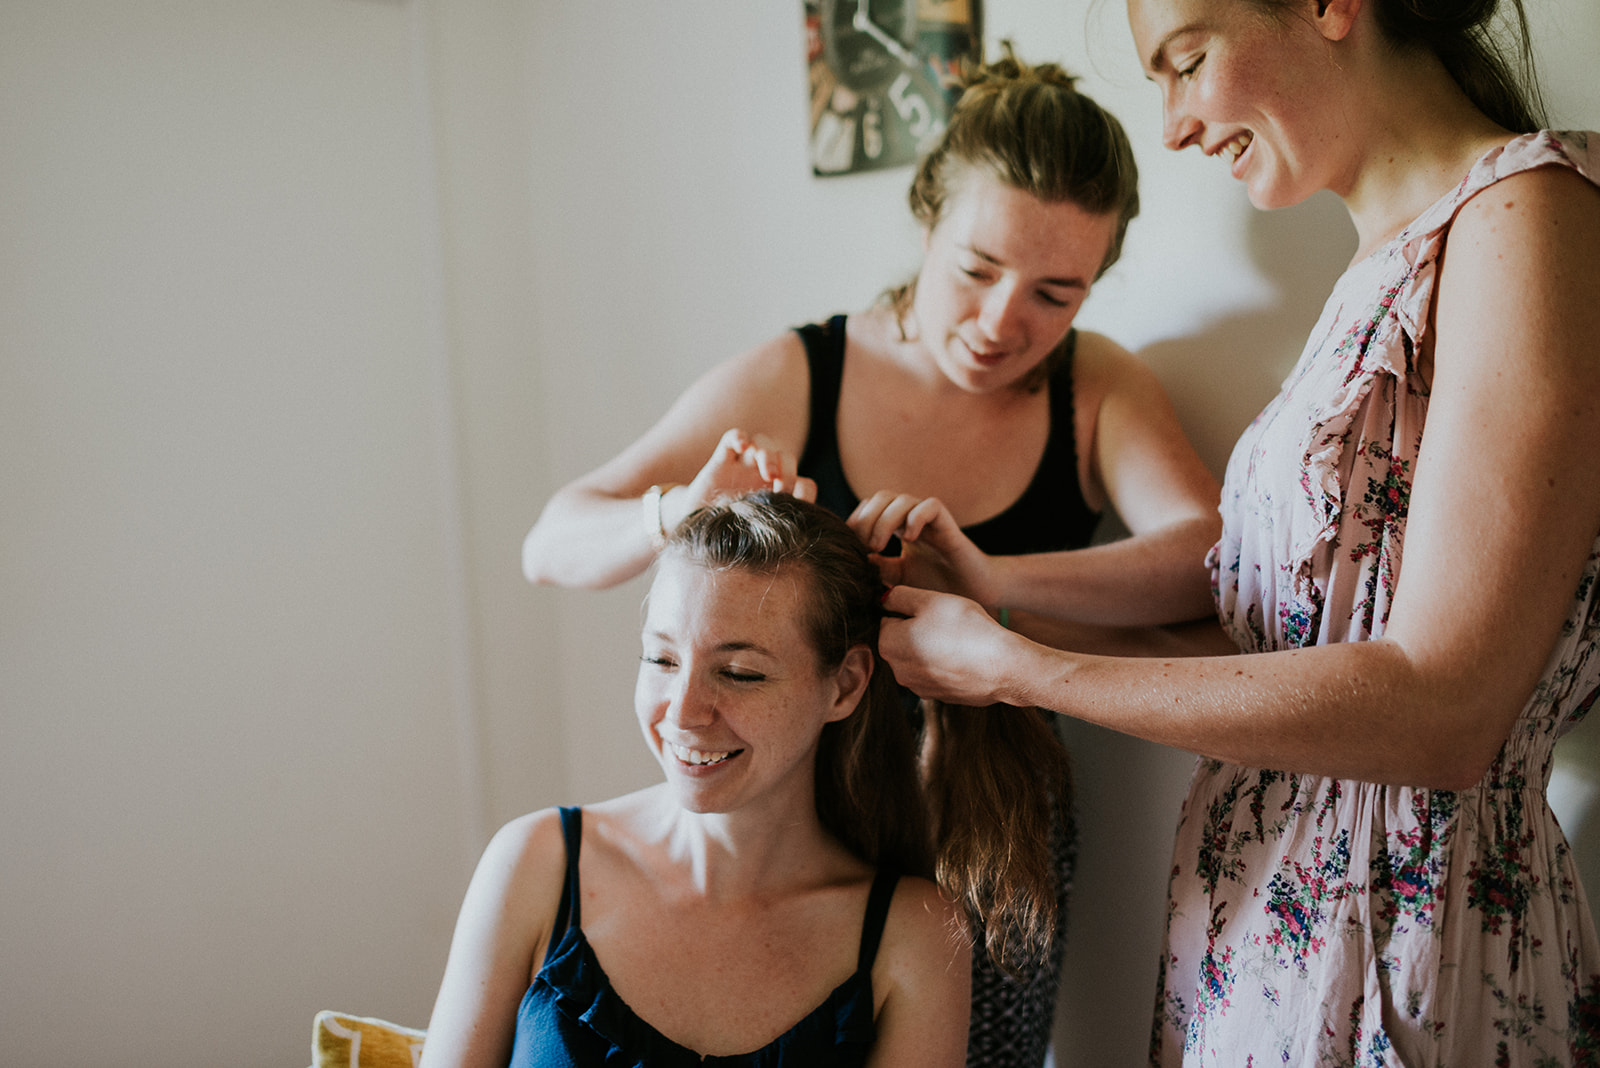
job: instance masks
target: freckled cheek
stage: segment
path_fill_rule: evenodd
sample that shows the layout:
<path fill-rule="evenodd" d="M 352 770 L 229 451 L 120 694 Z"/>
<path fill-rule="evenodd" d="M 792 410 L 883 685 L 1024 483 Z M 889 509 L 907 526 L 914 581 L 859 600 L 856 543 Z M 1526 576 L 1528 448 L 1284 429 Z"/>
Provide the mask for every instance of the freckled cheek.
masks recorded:
<path fill-rule="evenodd" d="M 920 322 L 927 326 L 936 327 L 940 324 L 961 319 L 960 309 L 964 302 L 960 293 L 956 288 L 945 282 L 936 282 L 919 293 L 917 304 Z"/>

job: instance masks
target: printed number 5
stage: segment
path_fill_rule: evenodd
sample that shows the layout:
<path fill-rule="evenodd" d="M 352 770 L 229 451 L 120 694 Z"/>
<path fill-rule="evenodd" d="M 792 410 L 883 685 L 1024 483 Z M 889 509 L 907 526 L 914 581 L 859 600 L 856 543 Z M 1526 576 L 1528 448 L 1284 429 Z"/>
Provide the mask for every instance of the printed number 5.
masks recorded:
<path fill-rule="evenodd" d="M 920 140 L 929 133 L 932 125 L 932 112 L 926 100 L 920 95 L 910 91 L 911 79 L 909 73 L 902 72 L 889 88 L 889 98 L 900 118 L 906 122 L 912 136 Z"/>

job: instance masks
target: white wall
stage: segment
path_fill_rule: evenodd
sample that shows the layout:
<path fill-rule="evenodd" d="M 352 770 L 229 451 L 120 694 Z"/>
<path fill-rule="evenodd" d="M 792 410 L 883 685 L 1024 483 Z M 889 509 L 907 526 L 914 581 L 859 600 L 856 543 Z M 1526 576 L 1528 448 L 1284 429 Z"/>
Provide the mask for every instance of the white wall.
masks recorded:
<path fill-rule="evenodd" d="M 0 6 L 0 719 L 0 1029 L 17 1064 L 304 1064 L 311 1013 L 325 1006 L 424 1023 L 467 872 L 488 831 L 512 814 L 561 800 L 595 800 L 653 778 L 630 715 L 639 584 L 598 595 L 527 588 L 516 571 L 519 538 L 551 488 L 612 454 L 700 369 L 793 323 L 860 306 L 915 265 L 918 241 L 903 206 L 908 170 L 816 181 L 807 169 L 800 0 L 542 3 L 507 0 L 282 0 L 278 3 L 11 0 Z M 1063 58 L 1128 126 L 1142 167 L 1144 203 L 1124 260 L 1096 289 L 1082 320 L 1133 345 L 1159 370 L 1206 460 L 1219 471 L 1233 438 L 1274 389 L 1353 242 L 1338 203 L 1320 198 L 1286 213 L 1255 214 L 1218 165 L 1160 151 L 1157 95 L 1137 71 L 1119 4 L 1102 0 L 989 0 L 989 38 L 1014 35 L 1025 58 Z M 1072 727 L 1084 836 L 1057 1050 L 1060 1064 L 1137 1063 L 1148 1029 L 1169 837 L 1191 758 L 1086 727 Z M 1591 0 L 1560 0 L 1535 11 L 1558 120 L 1600 125 L 1600 96 L 1590 73 L 1600 22 Z M 1598 761 L 1569 743 L 1579 785 Z"/>
<path fill-rule="evenodd" d="M 0 695 L 0 1061 L 41 1065 L 306 1064 L 313 1011 L 340 1006 L 425 1022 L 465 879 L 496 814 L 555 801 L 567 792 L 558 718 L 538 693 L 551 676 L 548 630 L 515 562 L 529 499 L 544 491 L 525 294 L 530 290 L 526 151 L 527 106 L 516 90 L 527 63 L 515 5 L 318 0 L 242 3 L 12 2 L 0 5 Z"/>

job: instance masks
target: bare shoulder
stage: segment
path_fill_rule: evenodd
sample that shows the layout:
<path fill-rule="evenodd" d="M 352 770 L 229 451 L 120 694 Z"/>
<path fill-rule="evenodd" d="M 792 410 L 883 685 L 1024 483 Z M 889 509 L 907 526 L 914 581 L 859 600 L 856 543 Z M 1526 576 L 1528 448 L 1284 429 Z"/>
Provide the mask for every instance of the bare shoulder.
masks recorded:
<path fill-rule="evenodd" d="M 1156 374 L 1144 361 L 1117 342 L 1103 335 L 1085 332 L 1080 334 L 1075 364 L 1074 391 L 1080 434 L 1090 436 L 1083 444 L 1102 440 L 1101 430 L 1108 425 L 1119 432 L 1129 426 L 1149 428 L 1159 427 L 1165 432 L 1176 431 L 1176 423 L 1171 411 L 1170 399 Z"/>
<path fill-rule="evenodd" d="M 1508 176 L 1486 187 L 1468 200 L 1457 213 L 1457 226 L 1475 219 L 1493 223 L 1499 218 L 1525 217 L 1531 221 L 1575 221 L 1587 214 L 1592 219 L 1600 215 L 1600 187 L 1573 168 L 1553 163 Z"/>
<path fill-rule="evenodd" d="M 470 974 L 508 972 L 514 983 L 527 980 L 531 963 L 541 959 L 558 910 L 565 876 L 565 850 L 557 810 L 546 809 L 511 820 L 496 832 L 482 853 L 461 909 L 452 950 L 452 961 L 459 959 Z"/>
<path fill-rule="evenodd" d="M 803 344 L 793 331 L 787 331 L 711 367 L 685 390 L 650 429 L 606 463 L 570 484 L 582 490 L 598 490 L 622 496 L 636 496 L 654 482 L 690 482 L 728 429 L 735 428 L 768 437 L 780 447 L 798 454 L 803 446 L 808 420 L 809 376 Z"/>
<path fill-rule="evenodd" d="M 1485 358 L 1513 356 L 1524 371 L 1535 361 L 1593 363 L 1595 351 L 1587 340 L 1600 325 L 1600 188 L 1565 166 L 1548 166 L 1510 176 L 1482 190 L 1462 206 L 1450 230 L 1441 259 L 1435 322 L 1439 344 L 1451 352 L 1483 350 Z"/>
<path fill-rule="evenodd" d="M 1447 265 L 1480 256 L 1506 266 L 1525 263 L 1535 268 L 1529 276 L 1510 280 L 1515 284 L 1562 284 L 1568 281 L 1596 281 L 1591 269 L 1600 259 L 1600 187 L 1566 166 L 1551 165 L 1515 174 L 1485 188 L 1462 205 L 1451 228 L 1444 257 Z M 1587 271 L 1581 279 L 1572 277 L 1574 271 Z"/>
<path fill-rule="evenodd" d="M 1121 344 L 1102 334 L 1080 330 L 1074 357 L 1074 388 L 1081 404 L 1086 399 L 1099 400 L 1108 395 L 1129 390 L 1138 391 L 1160 388 L 1155 375 L 1145 363 Z"/>
<path fill-rule="evenodd" d="M 806 371 L 804 344 L 796 330 L 787 330 L 751 348 L 724 361 L 709 372 L 707 377 L 735 379 L 741 383 L 758 384 L 790 381 L 795 375 L 804 375 Z"/>
<path fill-rule="evenodd" d="M 728 427 L 738 426 L 752 433 L 762 433 L 794 449 L 793 439 L 804 434 L 809 375 L 803 343 L 796 332 L 788 330 L 713 367 L 688 389 L 661 422 L 670 432 L 686 426 L 698 427 L 700 437 L 714 442 Z M 696 450 L 710 451 L 704 440 L 696 441 Z"/>
<path fill-rule="evenodd" d="M 548 902 L 552 915 L 564 881 L 566 852 L 558 810 L 550 807 L 511 820 L 497 831 L 484 851 L 475 880 L 486 880 L 490 886 L 498 886 L 504 900 L 527 902 L 531 904 Z"/>
<path fill-rule="evenodd" d="M 970 1007 L 971 956 L 968 941 L 958 922 L 956 910 L 928 880 L 906 877 L 899 881 L 889 912 L 881 948 L 873 970 L 873 984 L 878 1003 L 878 1038 L 869 1065 L 959 1066 L 964 1063 Z"/>
<path fill-rule="evenodd" d="M 934 883 L 922 878 L 906 876 L 898 880 L 886 921 L 880 959 L 896 982 L 904 976 L 915 980 L 947 965 L 964 969 L 969 958 L 968 944 L 955 905 L 944 897 Z"/>

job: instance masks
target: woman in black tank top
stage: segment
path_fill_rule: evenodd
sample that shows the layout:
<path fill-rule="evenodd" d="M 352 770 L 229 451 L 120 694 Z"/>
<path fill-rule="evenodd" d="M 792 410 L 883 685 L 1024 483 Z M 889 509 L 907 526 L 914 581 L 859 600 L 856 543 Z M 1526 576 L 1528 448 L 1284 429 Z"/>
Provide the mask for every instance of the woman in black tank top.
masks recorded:
<path fill-rule="evenodd" d="M 889 581 L 948 588 L 961 576 L 977 576 L 983 588 L 958 586 L 1019 630 L 1045 642 L 1124 648 L 1156 626 L 1209 617 L 1213 611 L 1204 556 L 1217 537 L 1217 483 L 1192 450 L 1155 375 L 1115 342 L 1072 325 L 1094 281 L 1115 262 L 1138 203 L 1134 160 L 1122 128 L 1054 65 L 1029 66 L 1009 56 L 972 73 L 947 129 L 918 167 L 910 202 L 926 238 L 918 276 L 863 311 L 792 330 L 707 372 L 638 442 L 554 494 L 524 543 L 523 564 L 530 581 L 574 587 L 608 588 L 649 568 L 664 537 L 706 503 L 763 487 L 815 499 L 845 517 L 874 552 L 907 551 L 881 560 Z M 969 1065 L 1039 1065 L 1049 1044 L 1074 850 L 1065 752 L 1034 712 L 934 710 L 920 718 L 945 889 L 961 899 L 978 944 Z M 1130 536 L 1090 547 L 1099 515 L 1114 508 Z M 1027 561 L 1025 581 L 1003 585 L 1017 561 Z"/>

